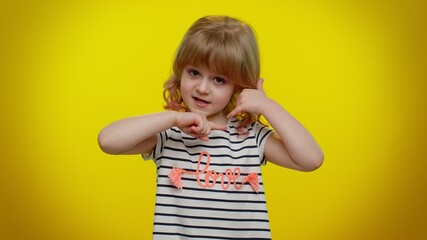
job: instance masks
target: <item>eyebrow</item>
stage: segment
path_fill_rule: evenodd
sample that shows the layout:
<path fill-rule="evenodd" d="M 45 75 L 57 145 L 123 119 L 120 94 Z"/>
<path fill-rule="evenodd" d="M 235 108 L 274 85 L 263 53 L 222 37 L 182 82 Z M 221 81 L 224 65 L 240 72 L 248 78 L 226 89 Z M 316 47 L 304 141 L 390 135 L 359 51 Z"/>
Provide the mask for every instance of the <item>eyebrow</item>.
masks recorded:
<path fill-rule="evenodd" d="M 201 73 L 206 71 L 202 70 L 201 69 L 200 67 L 195 67 L 191 65 L 187 65 L 185 68 L 188 70 L 186 71 L 191 70 L 196 70 L 200 73 L 198 74 L 205 75 Z M 225 76 L 218 74 L 209 69 L 209 71 L 214 73 L 213 76 L 214 77 L 219 77 L 225 80 L 229 81 L 229 78 Z M 203 68 L 205 67 L 201 67 Z"/>

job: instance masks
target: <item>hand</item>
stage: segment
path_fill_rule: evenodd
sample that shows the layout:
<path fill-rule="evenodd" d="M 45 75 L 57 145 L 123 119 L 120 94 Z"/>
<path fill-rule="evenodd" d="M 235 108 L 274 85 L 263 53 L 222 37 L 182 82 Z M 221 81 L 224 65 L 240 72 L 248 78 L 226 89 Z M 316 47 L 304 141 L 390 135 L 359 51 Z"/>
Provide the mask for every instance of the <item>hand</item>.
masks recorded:
<path fill-rule="evenodd" d="M 237 100 L 236 106 L 227 116 L 228 119 L 234 117 L 240 113 L 245 112 L 250 113 L 255 115 L 262 114 L 263 110 L 270 100 L 266 95 L 263 89 L 263 84 L 264 80 L 262 78 L 258 80 L 256 89 L 244 89 L 240 94 Z"/>
<path fill-rule="evenodd" d="M 201 115 L 196 113 L 188 112 L 180 112 L 177 116 L 175 124 L 180 130 L 187 134 L 204 141 L 208 141 L 209 140 L 208 136 L 211 132 L 211 130 L 225 130 L 228 128 L 224 125 L 219 125 L 214 123 L 207 120 L 206 116 Z"/>

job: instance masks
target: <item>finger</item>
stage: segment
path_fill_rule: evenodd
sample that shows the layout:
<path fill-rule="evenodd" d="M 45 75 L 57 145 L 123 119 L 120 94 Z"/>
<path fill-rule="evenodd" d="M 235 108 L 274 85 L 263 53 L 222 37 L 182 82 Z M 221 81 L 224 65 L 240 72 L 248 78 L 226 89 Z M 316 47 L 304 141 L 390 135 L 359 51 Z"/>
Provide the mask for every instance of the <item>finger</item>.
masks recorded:
<path fill-rule="evenodd" d="M 198 130 L 197 134 L 204 136 L 205 136 L 209 135 L 210 131 L 210 127 L 206 118 L 206 117 L 203 116 L 201 120 L 201 124 L 200 122 L 201 127 Z"/>
<path fill-rule="evenodd" d="M 200 124 L 200 125 L 195 126 L 191 126 L 189 129 L 189 130 L 195 137 L 199 138 L 199 136 L 206 136 L 210 134 L 211 130 L 211 128 L 208 122 L 206 121 L 202 121 Z"/>
<path fill-rule="evenodd" d="M 237 107 L 227 115 L 227 118 L 231 118 L 234 117 L 241 112 L 240 108 L 238 107 Z"/>
<path fill-rule="evenodd" d="M 201 137 L 196 137 L 199 139 L 206 142 L 209 141 L 209 137 L 205 136 L 199 136 Z"/>
<path fill-rule="evenodd" d="M 199 118 L 195 118 L 194 120 L 194 124 L 190 127 L 193 132 L 197 133 L 201 132 L 205 128 L 205 124 L 204 121 Z"/>
<path fill-rule="evenodd" d="M 191 136 L 195 138 L 199 139 L 203 141 L 209 141 L 209 137 L 205 135 L 192 134 Z"/>
<path fill-rule="evenodd" d="M 194 125 L 196 126 L 191 126 L 189 129 L 190 132 L 194 134 L 199 134 L 197 135 L 203 134 L 204 126 L 202 125 L 196 125 L 198 126 Z"/>
<path fill-rule="evenodd" d="M 192 134 L 192 136 L 203 141 L 208 141 L 209 139 L 208 135 L 204 134 L 200 134 L 194 133 L 196 134 Z"/>
<path fill-rule="evenodd" d="M 191 128 L 193 127 L 191 127 L 187 130 L 186 134 L 187 134 L 195 138 L 202 139 L 208 139 L 208 136 L 207 135 L 202 133 L 196 132 Z"/>
<path fill-rule="evenodd" d="M 203 133 L 206 135 L 209 135 L 211 131 L 211 128 L 209 123 L 207 119 L 205 119 L 204 123 L 204 127 L 203 131 L 204 129 Z"/>
<path fill-rule="evenodd" d="M 257 89 L 263 91 L 264 91 L 263 88 L 264 79 L 262 78 L 260 78 L 257 82 Z"/>
<path fill-rule="evenodd" d="M 242 100 L 242 96 L 243 97 L 245 92 L 244 91 L 246 90 L 243 90 L 239 95 L 236 101 L 236 106 L 241 105 Z"/>

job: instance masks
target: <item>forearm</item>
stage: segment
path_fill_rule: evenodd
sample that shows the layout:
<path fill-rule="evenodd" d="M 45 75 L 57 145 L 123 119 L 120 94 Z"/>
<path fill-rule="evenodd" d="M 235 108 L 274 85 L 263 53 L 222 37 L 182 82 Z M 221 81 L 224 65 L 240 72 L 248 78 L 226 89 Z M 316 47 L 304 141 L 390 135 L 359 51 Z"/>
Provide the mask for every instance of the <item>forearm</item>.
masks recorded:
<path fill-rule="evenodd" d="M 269 99 L 268 104 L 264 105 L 262 114 L 267 120 L 271 126 L 280 137 L 289 155 L 296 164 L 307 169 L 311 169 L 319 167 L 323 161 L 323 153 L 315 140 L 306 128 L 297 120 L 280 105 L 272 99 Z"/>
<path fill-rule="evenodd" d="M 170 111 L 133 117 L 116 121 L 110 124 L 103 129 L 101 131 L 98 136 L 98 142 L 100 147 L 104 152 L 111 153 L 119 153 L 130 149 L 142 142 L 154 136 L 159 132 L 163 131 L 173 126 L 174 126 L 177 112 Z"/>

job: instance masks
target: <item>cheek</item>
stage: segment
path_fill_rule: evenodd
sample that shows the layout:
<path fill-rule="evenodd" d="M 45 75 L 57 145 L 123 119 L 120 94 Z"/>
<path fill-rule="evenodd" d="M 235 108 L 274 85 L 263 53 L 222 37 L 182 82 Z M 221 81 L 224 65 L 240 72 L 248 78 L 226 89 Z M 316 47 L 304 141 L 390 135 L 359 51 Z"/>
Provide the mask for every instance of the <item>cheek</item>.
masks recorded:
<path fill-rule="evenodd" d="M 188 92 L 189 87 L 188 86 L 188 85 L 185 80 L 181 80 L 180 85 L 180 89 L 181 93 Z"/>
<path fill-rule="evenodd" d="M 180 84 L 180 89 L 181 97 L 184 101 L 188 101 L 188 99 L 191 95 L 192 88 L 191 84 L 183 79 Z"/>
<path fill-rule="evenodd" d="M 233 89 L 227 89 L 227 91 L 223 94 L 223 98 L 222 99 L 224 103 L 228 104 L 230 101 L 233 95 Z"/>

